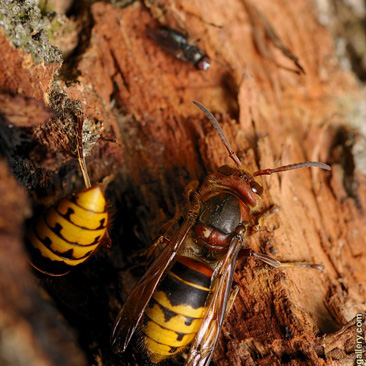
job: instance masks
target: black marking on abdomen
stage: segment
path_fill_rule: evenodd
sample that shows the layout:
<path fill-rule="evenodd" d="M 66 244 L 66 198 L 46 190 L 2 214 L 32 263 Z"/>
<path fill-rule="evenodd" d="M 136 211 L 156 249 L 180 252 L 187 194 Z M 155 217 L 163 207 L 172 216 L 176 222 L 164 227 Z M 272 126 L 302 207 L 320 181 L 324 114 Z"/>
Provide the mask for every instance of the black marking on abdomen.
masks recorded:
<path fill-rule="evenodd" d="M 186 336 L 188 334 L 193 334 L 191 333 L 184 333 L 178 332 L 174 330 L 167 328 L 162 325 L 157 323 L 145 313 L 144 325 L 146 326 L 149 323 L 147 322 L 152 322 L 156 324 L 156 325 L 169 332 L 172 332 L 176 334 L 177 336 L 176 340 L 178 341 L 182 341 L 185 335 Z M 172 346 L 169 344 L 158 342 L 157 341 L 153 339 L 156 342 L 162 344 L 164 344 L 170 347 Z M 143 329 L 144 334 L 151 339 L 152 339 L 152 338 L 147 335 Z"/>
<path fill-rule="evenodd" d="M 53 243 L 49 237 L 47 236 L 43 239 L 39 236 L 38 232 L 37 232 L 34 227 L 34 233 L 38 240 L 49 250 L 53 253 L 59 256 L 63 259 L 77 260 L 84 259 L 88 258 L 93 251 L 93 250 L 88 251 L 84 256 L 76 258 L 73 255 L 73 253 L 74 249 L 72 248 L 69 249 L 64 252 L 60 252 L 55 250 L 51 247 Z M 73 245 L 71 244 L 70 244 L 66 246 Z"/>
<path fill-rule="evenodd" d="M 92 243 L 85 244 L 80 244 L 76 242 L 71 242 L 66 239 L 66 237 L 65 239 L 61 233 L 61 231 L 63 228 L 61 224 L 57 223 L 56 224 L 54 228 L 52 227 L 45 221 L 48 227 L 58 236 L 63 240 L 73 245 L 85 246 L 89 246 L 94 245 L 99 243 L 101 239 L 99 234 L 98 236 L 97 236 Z"/>
<path fill-rule="evenodd" d="M 169 345 L 170 349 L 169 353 L 173 353 L 172 354 L 176 353 L 179 348 L 180 347 L 174 347 L 170 346 Z"/>
<path fill-rule="evenodd" d="M 205 290 L 196 288 L 177 279 L 173 277 L 168 274 L 162 281 L 158 287 L 156 291 L 160 291 L 164 292 L 167 297 L 172 305 L 173 306 L 182 305 L 186 305 L 190 306 L 195 309 L 199 309 L 199 308 L 204 306 L 208 295 L 210 291 L 209 289 Z"/>
<path fill-rule="evenodd" d="M 210 288 L 211 281 L 211 277 L 207 276 L 203 273 L 188 267 L 184 264 L 177 261 L 173 266 L 170 271 L 187 282 L 207 288 Z M 200 265 L 204 266 L 204 265 L 200 263 Z"/>
<path fill-rule="evenodd" d="M 105 223 L 106 219 L 104 217 L 101 221 L 100 219 L 100 226 L 95 229 L 98 230 L 106 228 Z"/>
<path fill-rule="evenodd" d="M 194 319 L 195 321 L 195 318 L 188 317 L 186 316 L 185 324 L 186 326 L 190 326 L 192 323 Z"/>
<path fill-rule="evenodd" d="M 57 211 L 59 215 L 63 217 L 68 221 L 73 224 L 74 224 L 71 219 L 70 216 L 76 212 L 71 208 L 69 207 L 66 213 L 67 214 L 63 214 L 58 211 L 58 208 L 56 208 Z"/>
<path fill-rule="evenodd" d="M 38 233 L 34 227 L 34 232 L 36 236 L 45 247 L 49 249 L 49 250 L 53 252 L 53 250 L 51 248 L 52 243 L 53 243 L 49 237 L 47 235 L 43 240 L 38 234 Z"/>
<path fill-rule="evenodd" d="M 76 213 L 75 212 L 70 206 L 65 214 L 62 214 L 58 209 L 58 207 L 55 209 L 58 214 L 73 225 L 80 228 L 91 231 L 105 229 L 106 227 L 105 223 L 106 219 L 104 218 L 99 221 L 100 225 L 97 228 L 93 229 L 83 226 L 77 225 L 73 220 L 72 222 L 71 215 Z M 78 206 L 79 207 L 85 211 L 95 213 L 92 211 L 90 211 Z"/>
<path fill-rule="evenodd" d="M 30 257 L 31 261 L 36 268 L 45 273 L 55 275 L 62 275 L 67 273 L 74 267 L 69 265 L 64 262 L 60 261 L 54 261 L 42 255 L 41 251 L 33 246 L 29 239 L 26 239 L 26 244 Z"/>
<path fill-rule="evenodd" d="M 155 304 L 162 310 L 164 316 L 164 320 L 166 323 L 168 322 L 174 317 L 178 315 L 184 316 L 185 318 L 185 325 L 190 326 L 192 323 L 196 318 L 189 317 L 185 315 L 179 314 L 166 308 L 162 305 L 152 298 L 151 298 L 148 305 L 150 309 L 151 307 L 152 309 Z"/>

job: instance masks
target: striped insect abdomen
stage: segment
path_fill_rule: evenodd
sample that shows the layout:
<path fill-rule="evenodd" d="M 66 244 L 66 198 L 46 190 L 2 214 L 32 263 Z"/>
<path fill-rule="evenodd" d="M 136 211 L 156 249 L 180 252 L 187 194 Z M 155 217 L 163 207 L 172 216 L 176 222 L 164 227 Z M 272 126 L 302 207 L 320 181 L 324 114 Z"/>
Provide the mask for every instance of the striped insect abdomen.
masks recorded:
<path fill-rule="evenodd" d="M 101 187 L 97 185 L 90 188 L 63 199 L 47 210 L 38 220 L 28 233 L 27 238 L 27 244 L 31 258 L 31 264 L 38 270 L 44 273 L 55 276 L 66 274 L 76 266 L 86 260 L 97 247 L 106 233 L 108 221 L 108 213 L 106 207 L 106 201 Z"/>
<path fill-rule="evenodd" d="M 212 269 L 197 261 L 187 257 L 179 257 L 171 269 L 163 279 L 154 293 L 145 311 L 144 323 L 142 329 L 144 336 L 144 344 L 148 352 L 149 357 L 152 362 L 156 363 L 160 361 L 184 350 L 193 339 L 200 327 L 203 318 L 207 310 L 205 304 L 210 291 L 211 278 L 213 273 Z"/>

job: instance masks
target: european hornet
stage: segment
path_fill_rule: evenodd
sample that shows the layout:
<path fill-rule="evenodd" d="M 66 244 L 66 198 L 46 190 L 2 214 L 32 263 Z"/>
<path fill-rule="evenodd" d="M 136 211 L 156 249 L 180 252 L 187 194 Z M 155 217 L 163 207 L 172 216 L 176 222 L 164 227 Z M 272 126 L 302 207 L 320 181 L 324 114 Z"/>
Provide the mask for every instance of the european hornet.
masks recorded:
<path fill-rule="evenodd" d="M 77 266 L 87 260 L 103 240 L 103 244 L 107 247 L 111 247 L 107 229 L 108 219 L 107 204 L 101 184 L 91 185 L 83 152 L 82 131 L 83 121 L 82 117 L 77 117 L 77 146 L 78 160 L 86 188 L 59 201 L 44 212 L 27 232 L 26 242 L 30 256 L 31 265 L 39 271 L 51 276 L 59 276 L 64 275 Z"/>
<path fill-rule="evenodd" d="M 210 60 L 208 56 L 195 44 L 190 43 L 187 36 L 183 34 L 176 30 L 167 27 L 151 28 L 149 27 L 147 30 L 148 37 L 150 38 L 164 50 L 179 59 L 185 61 L 192 63 L 197 69 L 207 71 L 210 67 Z"/>
<path fill-rule="evenodd" d="M 255 233 L 268 212 L 257 212 L 264 188 L 255 177 L 301 168 L 314 167 L 330 170 L 328 165 L 317 162 L 305 162 L 283 166 L 273 169 L 259 170 L 252 173 L 242 167 L 239 158 L 232 150 L 218 123 L 212 114 L 198 102 L 194 102 L 207 116 L 218 133 L 236 166 L 223 165 L 214 174 L 209 174 L 198 189 L 188 185 L 188 201 L 183 221 L 171 239 L 161 236 L 157 242 L 165 243 L 165 247 L 129 295 L 115 322 L 112 337 L 112 344 L 116 351 L 124 352 L 136 330 L 138 342 L 152 363 L 156 363 L 169 358 L 189 348 L 185 366 L 206 366 L 210 363 L 225 315 L 233 302 L 237 291 L 231 291 L 235 265 L 238 256 L 254 257 L 274 267 L 296 267 L 322 269 L 323 265 L 294 262 L 281 262 L 265 254 L 260 254 L 244 246 L 248 237 Z"/>

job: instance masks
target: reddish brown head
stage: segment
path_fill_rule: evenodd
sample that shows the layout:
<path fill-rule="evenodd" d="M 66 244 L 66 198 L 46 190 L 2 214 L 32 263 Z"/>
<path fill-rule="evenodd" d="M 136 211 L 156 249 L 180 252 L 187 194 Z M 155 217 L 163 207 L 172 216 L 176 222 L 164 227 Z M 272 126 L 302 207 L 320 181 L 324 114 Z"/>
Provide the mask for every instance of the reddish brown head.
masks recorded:
<path fill-rule="evenodd" d="M 263 187 L 256 181 L 251 173 L 245 170 L 228 166 L 229 165 L 224 165 L 220 167 L 215 175 L 215 185 L 219 187 L 232 192 L 239 197 L 239 198 L 250 206 L 254 207 L 257 206 L 261 198 L 263 191 Z"/>

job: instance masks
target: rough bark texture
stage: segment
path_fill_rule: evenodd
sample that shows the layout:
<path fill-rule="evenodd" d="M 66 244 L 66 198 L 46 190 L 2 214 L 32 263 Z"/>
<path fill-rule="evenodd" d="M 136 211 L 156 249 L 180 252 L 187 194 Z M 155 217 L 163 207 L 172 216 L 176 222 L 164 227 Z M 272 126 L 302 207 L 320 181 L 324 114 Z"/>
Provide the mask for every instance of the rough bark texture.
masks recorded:
<path fill-rule="evenodd" d="M 273 204 L 280 206 L 280 211 L 268 218 L 260 232 L 248 242 L 250 248 L 271 254 L 280 260 L 324 263 L 323 272 L 298 269 L 274 269 L 253 260 L 238 260 L 234 281 L 241 289 L 225 322 L 213 361 L 215 365 L 355 365 L 356 359 L 357 314 L 366 312 L 366 166 L 365 91 L 351 71 L 342 69 L 336 57 L 330 30 L 321 24 L 316 3 L 302 0 L 200 2 L 159 0 L 155 2 L 135 3 L 124 8 L 119 4 L 76 2 L 70 9 L 70 0 L 56 9 L 69 13 L 60 15 L 62 31 L 52 33 L 69 41 L 52 40 L 69 55 L 64 62 L 37 62 L 20 47 L 16 48 L 7 27 L 0 30 L 0 125 L 1 137 L 0 190 L 4 198 L 0 206 L 0 364 L 5 365 L 133 365 L 134 354 L 114 355 L 108 342 L 112 324 L 129 291 L 143 271 L 139 254 L 157 234 L 161 225 L 179 209 L 184 210 L 184 187 L 193 179 L 203 180 L 207 173 L 230 161 L 220 140 L 206 119 L 190 102 L 196 99 L 215 113 L 233 149 L 249 170 L 273 167 L 306 160 L 322 161 L 332 165 L 332 172 L 305 169 L 259 178 L 264 186 L 263 208 Z M 84 114 L 89 133 L 85 146 L 91 178 L 94 183 L 113 172 L 114 178 L 107 191 L 114 223 L 111 228 L 112 250 L 100 249 L 93 258 L 69 275 L 52 279 L 31 272 L 27 266 L 22 237 L 24 220 L 30 217 L 30 201 L 20 184 L 27 188 L 36 211 L 83 187 L 75 155 L 75 114 Z M 211 70 L 202 72 L 164 52 L 146 36 L 146 26 L 166 25 L 191 35 L 212 59 Z M 54 301 L 44 299 L 44 288 Z M 362 330 L 364 336 L 365 322 L 363 315 Z"/>

